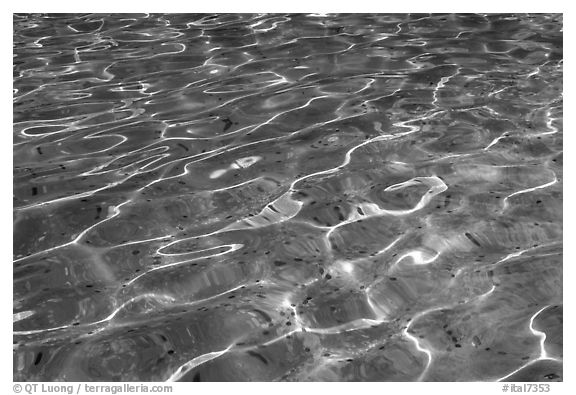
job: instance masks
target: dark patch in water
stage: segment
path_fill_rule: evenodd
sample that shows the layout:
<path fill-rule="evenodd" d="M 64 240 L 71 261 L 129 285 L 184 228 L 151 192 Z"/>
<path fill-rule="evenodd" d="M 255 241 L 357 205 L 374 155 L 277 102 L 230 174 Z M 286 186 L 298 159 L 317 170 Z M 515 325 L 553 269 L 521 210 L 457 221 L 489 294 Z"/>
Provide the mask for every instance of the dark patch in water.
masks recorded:
<path fill-rule="evenodd" d="M 251 351 L 247 351 L 247 355 L 248 354 L 258 359 L 266 365 L 268 365 L 268 361 L 260 354 L 254 351 L 249 350 Z"/>
<path fill-rule="evenodd" d="M 465 233 L 465 236 L 476 245 L 479 247 L 483 247 L 482 246 L 470 233 Z"/>

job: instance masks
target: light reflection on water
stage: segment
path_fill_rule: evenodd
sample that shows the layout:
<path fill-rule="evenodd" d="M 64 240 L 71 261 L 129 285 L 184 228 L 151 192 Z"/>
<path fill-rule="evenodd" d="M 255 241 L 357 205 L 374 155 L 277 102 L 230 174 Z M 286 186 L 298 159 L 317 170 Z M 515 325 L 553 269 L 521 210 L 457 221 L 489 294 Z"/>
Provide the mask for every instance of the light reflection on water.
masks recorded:
<path fill-rule="evenodd" d="M 562 16 L 549 14 L 487 15 L 468 14 L 308 15 L 77 14 L 73 15 L 15 14 L 14 19 L 14 381 L 165 381 L 313 381 L 562 381 Z"/>

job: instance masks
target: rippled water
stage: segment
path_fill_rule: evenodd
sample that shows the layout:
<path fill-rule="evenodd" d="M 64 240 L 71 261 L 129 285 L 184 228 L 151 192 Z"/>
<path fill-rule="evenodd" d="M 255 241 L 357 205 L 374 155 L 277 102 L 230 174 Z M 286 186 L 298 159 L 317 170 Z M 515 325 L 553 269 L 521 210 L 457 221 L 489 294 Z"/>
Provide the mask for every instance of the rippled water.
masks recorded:
<path fill-rule="evenodd" d="M 559 381 L 562 376 L 562 15 L 525 15 L 277 15 L 161 15 L 70 15 L 18 14 L 14 16 L 14 380 L 139 381 L 311 381 Z"/>

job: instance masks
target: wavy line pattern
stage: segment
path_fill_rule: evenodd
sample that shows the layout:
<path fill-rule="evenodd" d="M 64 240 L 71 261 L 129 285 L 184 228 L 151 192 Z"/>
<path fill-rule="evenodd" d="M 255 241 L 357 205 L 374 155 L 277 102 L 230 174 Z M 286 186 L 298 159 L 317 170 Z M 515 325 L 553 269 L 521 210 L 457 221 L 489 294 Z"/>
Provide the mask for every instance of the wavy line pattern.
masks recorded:
<path fill-rule="evenodd" d="M 14 381 L 562 381 L 562 67 L 562 14 L 353 14 L 349 15 L 261 14 L 14 14 L 14 226 Z"/>

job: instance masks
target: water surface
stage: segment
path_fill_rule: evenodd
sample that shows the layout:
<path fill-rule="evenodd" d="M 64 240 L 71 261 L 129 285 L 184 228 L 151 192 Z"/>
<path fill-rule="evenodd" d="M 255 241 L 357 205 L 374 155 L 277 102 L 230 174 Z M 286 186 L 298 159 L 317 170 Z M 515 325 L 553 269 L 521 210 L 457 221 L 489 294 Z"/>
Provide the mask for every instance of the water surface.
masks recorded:
<path fill-rule="evenodd" d="M 369 15 L 191 14 L 15 14 L 14 19 L 14 230 L 14 380 L 19 381 L 540 381 L 562 381 L 562 16 L 549 14 L 450 15 L 408 14 Z"/>

